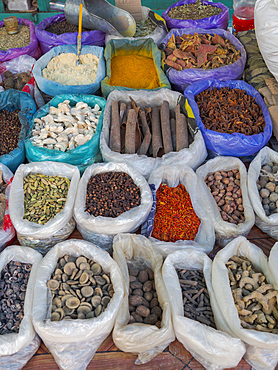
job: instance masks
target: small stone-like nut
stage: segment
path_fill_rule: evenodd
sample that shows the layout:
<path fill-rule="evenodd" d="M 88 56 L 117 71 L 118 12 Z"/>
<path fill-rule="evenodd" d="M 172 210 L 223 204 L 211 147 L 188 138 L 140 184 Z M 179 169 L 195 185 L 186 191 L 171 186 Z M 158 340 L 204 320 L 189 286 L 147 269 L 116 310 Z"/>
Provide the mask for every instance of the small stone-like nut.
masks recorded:
<path fill-rule="evenodd" d="M 132 295 L 129 298 L 129 304 L 136 307 L 140 305 L 145 305 L 143 306 L 149 307 L 149 303 L 144 297 Z"/>
<path fill-rule="evenodd" d="M 101 313 L 102 311 L 102 306 L 100 303 L 95 309 L 94 313 L 97 318 Z"/>
<path fill-rule="evenodd" d="M 150 280 L 149 280 L 145 282 L 143 286 L 143 291 L 146 292 L 151 292 L 153 288 L 153 282 Z"/>
<path fill-rule="evenodd" d="M 66 306 L 64 306 L 63 309 L 65 316 L 71 315 L 74 311 L 74 309 L 72 309 Z"/>
<path fill-rule="evenodd" d="M 158 306 L 156 306 L 151 309 L 151 314 L 155 314 L 157 317 L 161 317 L 160 316 L 162 312 L 161 308 Z"/>
<path fill-rule="evenodd" d="M 95 316 L 94 311 L 90 311 L 87 315 L 86 313 L 86 319 L 94 318 Z"/>
<path fill-rule="evenodd" d="M 74 269 L 70 278 L 71 280 L 75 279 L 76 274 L 80 271 L 79 270 L 78 268 L 74 268 Z"/>
<path fill-rule="evenodd" d="M 53 291 L 57 290 L 59 287 L 59 281 L 58 281 L 54 279 L 50 279 L 49 281 L 48 279 L 47 286 L 48 288 Z"/>
<path fill-rule="evenodd" d="M 151 301 L 153 298 L 153 294 L 150 292 L 146 292 L 144 293 L 144 297 L 147 301 Z"/>
<path fill-rule="evenodd" d="M 263 166 L 262 165 L 262 169 L 267 172 L 270 172 L 271 174 L 272 170 L 271 166 L 270 166 L 266 164 Z"/>
<path fill-rule="evenodd" d="M 141 270 L 139 273 L 138 278 L 139 282 L 144 283 L 148 280 L 148 272 L 145 270 Z"/>
<path fill-rule="evenodd" d="M 74 262 L 67 262 L 64 267 L 64 272 L 69 276 L 71 276 L 73 272 L 76 267 L 76 266 Z"/>
<path fill-rule="evenodd" d="M 106 281 L 107 284 L 110 284 L 111 281 L 110 280 L 109 276 L 108 276 L 105 274 L 102 275 L 102 276 Z"/>
<path fill-rule="evenodd" d="M 105 308 L 106 308 L 110 302 L 111 300 L 111 298 L 107 296 L 105 296 L 101 299 L 101 303 L 104 309 Z"/>
<path fill-rule="evenodd" d="M 99 295 L 98 296 L 102 297 L 103 295 L 102 289 L 100 287 L 96 287 L 95 290 L 95 295 Z"/>
<path fill-rule="evenodd" d="M 158 298 L 153 298 L 150 303 L 150 307 L 151 309 L 156 306 L 158 306 Z"/>
<path fill-rule="evenodd" d="M 268 189 L 263 188 L 263 189 L 260 190 L 260 196 L 263 198 L 267 198 L 268 197 L 270 193 Z"/>
<path fill-rule="evenodd" d="M 145 324 L 154 325 L 157 323 L 157 316 L 154 314 L 150 314 L 148 317 L 144 318 L 144 322 Z"/>
<path fill-rule="evenodd" d="M 66 294 L 62 296 L 61 299 L 62 305 L 65 305 L 66 300 L 71 297 L 74 297 L 70 294 Z"/>
<path fill-rule="evenodd" d="M 61 316 L 60 316 L 59 312 L 55 312 L 57 311 L 53 312 L 52 311 L 51 317 L 51 321 L 59 321 Z"/>
<path fill-rule="evenodd" d="M 145 318 L 146 317 L 150 315 L 150 309 L 147 307 L 143 305 L 139 305 L 138 307 L 137 305 L 136 312 L 136 313 Z"/>
<path fill-rule="evenodd" d="M 99 276 L 94 276 L 95 279 L 97 284 L 101 285 L 102 286 L 106 284 L 106 281 L 103 277 Z"/>
<path fill-rule="evenodd" d="M 93 263 L 91 267 L 91 271 L 96 275 L 100 274 L 102 270 L 101 266 L 97 263 Z"/>
<path fill-rule="evenodd" d="M 69 297 L 66 301 L 66 306 L 69 308 L 73 309 L 77 308 L 80 304 L 80 300 L 76 297 Z"/>
<path fill-rule="evenodd" d="M 89 306 L 81 304 L 77 309 L 77 310 L 78 315 L 81 311 L 85 316 L 90 312 L 91 312 L 91 308 Z"/>
<path fill-rule="evenodd" d="M 94 291 L 93 287 L 89 286 L 84 286 L 83 288 L 82 286 L 81 292 L 82 296 L 86 298 L 91 297 L 93 295 Z"/>
<path fill-rule="evenodd" d="M 81 256 L 77 258 L 76 261 L 76 265 L 79 269 L 80 264 L 83 263 L 87 263 L 87 258 L 83 257 L 85 256 Z"/>
<path fill-rule="evenodd" d="M 274 182 L 268 182 L 265 187 L 265 188 L 271 192 L 274 192 L 275 190 L 275 188 L 276 186 Z"/>
<path fill-rule="evenodd" d="M 60 316 L 61 321 L 64 317 L 65 316 L 63 308 L 56 308 L 58 309 L 54 312 L 58 312 L 60 315 Z"/>
<path fill-rule="evenodd" d="M 92 306 L 96 308 L 100 303 L 101 305 L 101 297 L 97 295 L 96 295 L 92 297 L 91 302 Z"/>
<path fill-rule="evenodd" d="M 135 295 L 139 296 L 143 296 L 143 291 L 140 289 L 136 289 L 132 291 L 132 294 Z"/>
<path fill-rule="evenodd" d="M 83 272 L 80 277 L 79 280 L 80 284 L 86 284 L 88 282 L 89 278 L 89 277 L 88 273 L 84 272 Z"/>
<path fill-rule="evenodd" d="M 62 307 L 62 302 L 60 298 L 59 297 L 55 297 L 52 302 L 52 304 L 56 306 L 58 308 Z"/>
<path fill-rule="evenodd" d="M 276 202 L 278 199 L 278 194 L 274 192 L 270 194 L 269 198 L 270 202 Z"/>
<path fill-rule="evenodd" d="M 90 269 L 90 265 L 86 262 L 82 262 L 79 266 L 80 269 L 83 270 L 89 270 Z"/>

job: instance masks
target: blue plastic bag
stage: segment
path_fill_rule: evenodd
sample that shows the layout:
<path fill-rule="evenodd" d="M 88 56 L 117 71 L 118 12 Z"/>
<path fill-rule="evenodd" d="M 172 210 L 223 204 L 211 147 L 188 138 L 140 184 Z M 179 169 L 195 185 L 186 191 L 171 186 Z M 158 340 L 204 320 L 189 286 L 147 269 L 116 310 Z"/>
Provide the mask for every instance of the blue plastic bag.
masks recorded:
<path fill-rule="evenodd" d="M 9 153 L 0 156 L 0 162 L 6 166 L 14 173 L 19 165 L 23 163 L 25 156 L 24 140 L 28 131 L 31 120 L 34 113 L 36 112 L 37 108 L 35 103 L 31 96 L 27 93 L 12 89 L 0 92 L 0 111 L 7 110 L 11 112 L 18 109 L 21 111 L 17 114 L 21 123 L 21 130 L 19 136 L 18 146 L 14 150 Z"/>
<path fill-rule="evenodd" d="M 55 46 L 64 45 L 76 44 L 78 32 L 66 33 L 59 35 L 54 34 L 45 30 L 52 24 L 66 20 L 65 13 L 60 13 L 62 14 L 57 14 L 51 17 L 46 18 L 41 21 L 35 28 L 36 35 L 43 53 L 44 54 L 46 53 Z M 88 31 L 82 32 L 82 36 L 81 40 L 83 45 L 105 46 L 105 33 L 97 30 L 92 30 Z"/>
<path fill-rule="evenodd" d="M 213 29 L 218 28 L 227 29 L 229 21 L 229 8 L 221 3 L 215 3 L 208 1 L 203 0 L 202 3 L 204 5 L 211 5 L 219 8 L 223 11 L 217 15 L 196 20 L 188 19 L 180 20 L 182 19 L 174 19 L 169 17 L 168 14 L 171 9 L 175 7 L 180 6 L 187 4 L 195 3 L 197 0 L 182 0 L 173 4 L 167 9 L 162 13 L 162 17 L 166 20 L 168 29 L 178 28 L 182 28 L 193 27 L 207 29 Z"/>
<path fill-rule="evenodd" d="M 51 96 L 55 96 L 59 94 L 92 94 L 99 89 L 101 80 L 105 77 L 105 63 L 103 55 L 103 48 L 101 47 L 88 45 L 82 46 L 81 55 L 86 54 L 93 54 L 97 56 L 99 60 L 95 82 L 87 85 L 64 85 L 58 82 L 52 81 L 42 77 L 42 70 L 47 66 L 51 59 L 63 53 L 77 53 L 77 49 L 76 45 L 62 45 L 53 48 L 40 58 L 35 64 L 33 70 L 33 75 L 35 79 L 40 90 L 46 94 Z"/>
<path fill-rule="evenodd" d="M 149 214 L 146 220 L 141 226 L 141 234 L 146 237 L 149 238 L 151 235 L 153 230 L 154 224 L 154 220 L 156 208 L 157 199 L 156 196 L 156 189 L 154 184 L 149 184 L 150 189 L 151 189 L 153 200 L 152 206 Z"/>
<path fill-rule="evenodd" d="M 82 173 L 90 164 L 96 163 L 96 159 L 99 154 L 99 141 L 102 128 L 103 118 L 103 112 L 107 101 L 104 98 L 92 95 L 72 94 L 62 94 L 56 96 L 49 102 L 38 110 L 34 116 L 27 136 L 25 140 L 26 157 L 29 162 L 34 162 L 49 161 L 62 162 L 77 166 Z M 79 146 L 74 149 L 65 152 L 57 150 L 38 147 L 32 144 L 30 138 L 32 135 L 32 130 L 34 126 L 34 119 L 46 116 L 49 112 L 49 107 L 52 106 L 58 107 L 58 104 L 63 102 L 65 100 L 70 100 L 70 105 L 73 106 L 82 101 L 92 107 L 96 104 L 98 104 L 102 110 L 98 123 L 96 131 L 92 139 L 84 144 Z"/>
<path fill-rule="evenodd" d="M 252 86 L 241 80 L 231 80 L 223 82 L 216 80 L 209 80 L 190 85 L 185 91 L 184 94 L 188 101 L 189 105 L 187 109 L 189 115 L 194 115 L 198 126 L 203 135 L 207 149 L 212 151 L 220 155 L 235 156 L 235 157 L 248 156 L 254 154 L 267 144 L 272 134 L 272 121 L 268 110 L 259 92 L 254 88 Z M 246 135 L 239 133 L 234 133 L 230 134 L 217 132 L 212 130 L 206 129 L 200 117 L 198 105 L 195 100 L 195 96 L 201 92 L 209 88 L 214 88 L 212 87 L 220 88 L 227 87 L 245 90 L 247 94 L 255 98 L 256 102 L 261 107 L 265 122 L 265 128 L 263 132 L 255 135 Z"/>
<path fill-rule="evenodd" d="M 246 60 L 246 53 L 244 47 L 236 37 L 229 32 L 222 29 L 211 29 L 185 28 L 183 29 L 172 29 L 162 41 L 161 47 L 165 48 L 172 35 L 181 36 L 184 34 L 192 34 L 196 33 L 201 34 L 215 34 L 219 35 L 225 39 L 228 39 L 241 53 L 241 57 L 235 62 L 233 64 L 214 69 L 208 69 L 194 68 L 186 69 L 182 71 L 178 71 L 166 65 L 163 65 L 173 89 L 183 93 L 187 86 L 196 82 L 212 79 L 216 79 L 224 81 L 240 79 L 244 71 Z"/>

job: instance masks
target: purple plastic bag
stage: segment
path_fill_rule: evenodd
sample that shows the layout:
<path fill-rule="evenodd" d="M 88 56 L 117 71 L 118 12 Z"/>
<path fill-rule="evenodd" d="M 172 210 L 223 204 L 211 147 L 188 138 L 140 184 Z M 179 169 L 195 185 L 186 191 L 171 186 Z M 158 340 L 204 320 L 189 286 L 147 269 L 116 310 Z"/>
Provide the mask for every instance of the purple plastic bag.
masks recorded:
<path fill-rule="evenodd" d="M 221 3 L 215 3 L 208 1 L 202 1 L 202 5 L 212 5 L 222 9 L 221 13 L 217 15 L 197 20 L 186 19 L 186 20 L 175 19 L 168 17 L 168 13 L 172 8 L 186 4 L 196 3 L 196 0 L 182 0 L 172 5 L 162 13 L 162 17 L 166 20 L 168 29 L 178 28 L 197 27 L 195 28 L 212 29 L 219 28 L 223 29 L 227 29 L 229 21 L 229 8 Z"/>
<path fill-rule="evenodd" d="M 38 41 L 35 32 L 35 24 L 27 19 L 18 18 L 18 24 L 20 25 L 24 25 L 29 26 L 30 32 L 30 41 L 29 45 L 24 47 L 18 48 L 13 48 L 9 49 L 6 51 L 0 50 L 0 62 L 2 62 L 10 60 L 25 54 L 29 55 L 34 56 L 34 55 L 38 48 Z M 4 21 L 0 21 L 0 27 L 4 27 Z"/>
<path fill-rule="evenodd" d="M 241 79 L 245 67 L 246 59 L 246 53 L 243 46 L 237 38 L 231 32 L 221 29 L 208 29 L 188 28 L 183 29 L 172 29 L 163 40 L 160 46 L 161 47 L 165 48 L 169 40 L 173 34 L 176 36 L 181 36 L 184 34 L 192 34 L 196 33 L 201 34 L 215 34 L 219 35 L 225 39 L 228 39 L 241 53 L 241 58 L 232 64 L 221 67 L 215 69 L 211 69 L 191 68 L 180 71 L 170 68 L 165 63 L 164 68 L 165 72 L 172 86 L 172 89 L 183 93 L 186 88 L 193 83 L 213 79 L 224 81 Z"/>
<path fill-rule="evenodd" d="M 66 18 L 64 12 L 45 19 L 38 24 L 35 28 L 36 35 L 43 53 L 44 54 L 54 47 L 67 44 L 76 44 L 78 32 L 70 33 L 66 33 L 59 35 L 54 34 L 46 31 L 46 30 L 51 24 L 65 20 Z M 82 33 L 82 40 L 81 38 L 82 45 L 86 45 L 105 46 L 105 33 L 97 30 L 90 30 Z"/>

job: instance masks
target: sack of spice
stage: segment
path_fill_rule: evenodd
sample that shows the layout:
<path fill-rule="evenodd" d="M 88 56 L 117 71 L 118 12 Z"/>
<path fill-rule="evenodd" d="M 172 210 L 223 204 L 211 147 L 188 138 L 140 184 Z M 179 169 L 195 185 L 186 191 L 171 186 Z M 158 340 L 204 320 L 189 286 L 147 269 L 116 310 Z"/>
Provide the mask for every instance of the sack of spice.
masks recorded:
<path fill-rule="evenodd" d="M 240 235 L 247 236 L 255 221 L 254 213 L 249 199 L 247 185 L 247 172 L 244 164 L 237 157 L 227 157 L 219 156 L 208 161 L 197 169 L 196 173 L 199 180 L 200 192 L 202 195 L 202 200 L 209 217 L 213 224 L 216 235 L 216 240 L 219 245 L 224 246 L 233 239 Z"/>
<path fill-rule="evenodd" d="M 162 89 L 158 91 L 132 91 L 128 92 L 115 90 L 109 94 L 106 106 L 104 112 L 103 128 L 100 137 L 100 148 L 103 159 L 107 162 L 113 162 L 130 163 L 147 179 L 152 171 L 162 164 L 175 164 L 179 163 L 186 164 L 193 168 L 198 167 L 206 158 L 207 154 L 203 138 L 201 133 L 198 129 L 193 132 L 188 128 L 188 145 L 177 151 L 172 151 L 162 155 L 162 157 L 151 157 L 144 154 L 123 154 L 111 148 L 110 140 L 112 128 L 115 124 L 112 120 L 112 105 L 113 101 L 118 101 L 127 104 L 133 99 L 140 108 L 145 110 L 155 107 L 160 107 L 163 101 L 169 102 L 170 117 L 173 117 L 174 111 L 179 103 L 182 106 L 181 94 L 167 89 Z M 120 127 L 121 135 L 126 125 L 123 120 Z M 158 136 L 162 141 L 162 127 L 159 127 Z M 142 140 L 142 145 L 147 137 L 147 133 Z M 150 147 L 154 144 L 152 136 Z M 170 123 L 173 123 L 173 118 L 171 118 Z M 115 133 L 112 139 L 116 139 Z M 174 140 L 174 129 L 172 135 Z M 176 149 L 177 146 L 172 147 Z"/>
<path fill-rule="evenodd" d="M 261 230 L 269 235 L 278 241 L 278 216 L 276 204 L 278 200 L 278 193 L 277 170 L 278 156 L 277 152 L 267 147 L 263 147 L 250 164 L 248 171 L 248 189 L 249 195 L 255 214 L 256 214 L 255 223 Z"/>
<path fill-rule="evenodd" d="M 4 26 L 4 21 L 0 21 L 0 62 L 4 62 L 26 54 L 31 56 L 36 57 L 38 46 L 38 41 L 35 32 L 35 27 L 34 23 L 27 19 L 18 18 L 19 29 L 20 29 L 18 33 L 10 35 L 7 32 Z"/>
<path fill-rule="evenodd" d="M 44 162 L 36 162 L 21 165 L 15 173 L 10 192 L 10 204 L 9 202 L 11 220 L 17 232 L 17 238 L 21 245 L 29 246 L 44 254 L 57 243 L 66 239 L 73 231 L 75 227 L 75 223 L 73 219 L 73 209 L 80 176 L 78 168 L 68 164 L 46 161 Z"/>
<path fill-rule="evenodd" d="M 151 191 L 144 177 L 135 169 L 130 165 L 123 163 L 105 163 L 101 164 L 93 164 L 86 169 L 79 183 L 74 209 L 74 216 L 77 226 L 83 238 L 111 252 L 112 248 L 113 239 L 115 235 L 121 232 L 135 232 L 148 216 L 152 205 L 152 196 Z"/>
<path fill-rule="evenodd" d="M 177 250 L 187 248 L 188 244 L 192 245 L 192 241 L 196 241 L 195 248 L 203 252 L 208 253 L 213 249 L 215 240 L 215 234 L 211 220 L 205 208 L 201 199 L 202 195 L 199 188 L 199 181 L 194 171 L 189 167 L 185 165 L 179 166 L 162 166 L 153 171 L 150 176 L 148 181 L 152 190 L 154 202 L 152 209 L 146 222 L 142 225 L 141 232 L 144 236 L 148 237 L 154 242 L 155 246 L 164 256 Z"/>
<path fill-rule="evenodd" d="M 247 156 L 257 153 L 269 140 L 272 133 L 272 123 L 270 115 L 259 92 L 250 85 L 243 81 L 239 80 L 231 81 L 208 80 L 192 84 L 183 92 L 188 101 L 190 110 L 196 118 L 197 124 L 203 135 L 207 149 L 219 155 L 236 156 Z M 206 99 L 209 99 L 210 103 L 206 105 Z M 242 103 L 238 105 L 239 98 Z M 241 114 L 244 110 L 244 115 Z"/>
<path fill-rule="evenodd" d="M 0 345 L 0 369 L 22 369 L 39 348 L 40 340 L 36 334 L 32 322 L 32 309 L 34 288 L 38 266 L 42 258 L 41 254 L 34 250 L 29 248 L 14 245 L 6 248 L 0 255 L 1 287 L 1 302 L 0 300 L 1 314 Z"/>
<path fill-rule="evenodd" d="M 128 234 L 119 234 L 114 238 L 113 245 L 113 257 L 120 267 L 124 286 L 125 294 L 115 324 L 113 332 L 113 339 L 115 344 L 121 351 L 139 354 L 135 364 L 143 364 L 148 362 L 164 350 L 175 338 L 172 325 L 170 306 L 167 292 L 162 277 L 161 270 L 163 259 L 152 247 L 151 242 L 147 239 L 140 235 Z M 137 295 L 139 289 L 145 296 Z M 134 289 L 137 285 L 138 289 Z"/>
<path fill-rule="evenodd" d="M 29 128 L 29 125 L 33 115 L 37 109 L 34 101 L 29 94 L 11 89 L 0 93 L 0 114 L 1 118 L 0 125 L 0 162 L 7 166 L 12 172 L 15 172 L 17 168 L 25 159 L 25 155 L 24 140 Z"/>
<path fill-rule="evenodd" d="M 35 26 L 35 32 L 41 48 L 43 53 L 44 54 L 54 47 L 67 44 L 67 45 L 76 44 L 77 36 L 78 34 L 77 29 L 78 27 L 67 22 L 64 12 L 50 17 L 43 19 L 40 23 Z M 82 32 L 82 36 L 81 40 L 82 46 L 86 45 L 105 46 L 105 33 L 97 30 L 87 30 Z"/>
<path fill-rule="evenodd" d="M 218 322 L 218 327 L 232 336 L 239 338 L 246 343 L 247 350 L 245 356 L 246 361 L 254 368 L 260 370 L 267 369 L 274 370 L 278 363 L 278 353 L 277 302 L 278 290 L 277 265 L 275 265 L 275 273 L 272 273 L 268 259 L 260 248 L 249 242 L 245 237 L 241 236 L 232 241 L 216 254 L 212 264 L 212 287 L 214 291 L 217 303 L 222 313 L 223 321 Z M 273 258 L 270 254 L 269 261 Z"/>
<path fill-rule="evenodd" d="M 95 162 L 99 153 L 99 141 L 103 120 L 103 113 L 106 103 L 104 98 L 92 95 L 74 94 L 62 94 L 56 96 L 48 103 L 39 109 L 34 116 L 28 133 L 24 143 L 26 151 L 26 157 L 29 162 L 41 162 L 47 160 L 68 163 L 77 166 L 80 171 L 84 171 L 86 167 Z M 67 109 L 67 115 L 63 115 L 66 120 L 64 123 L 53 121 L 66 112 Z M 84 121 L 88 120 L 89 126 L 85 123 L 80 125 L 79 120 L 83 115 Z M 80 129 L 76 130 L 77 122 Z"/>
<path fill-rule="evenodd" d="M 244 47 L 234 35 L 229 32 L 222 29 L 183 28 L 185 29 L 172 29 L 163 40 L 160 48 L 164 51 L 163 64 L 164 70 L 171 84 L 173 89 L 183 93 L 187 86 L 193 83 L 205 81 L 209 79 L 215 79 L 223 81 L 240 79 L 244 71 L 246 60 L 246 53 Z M 192 51 L 196 54 L 194 43 L 198 43 L 198 54 L 193 56 Z"/>
<path fill-rule="evenodd" d="M 121 91 L 128 90 L 128 91 L 141 89 L 150 90 L 155 90 L 163 88 L 170 88 L 170 84 L 161 67 L 161 52 L 152 39 L 142 39 L 136 40 L 119 39 L 117 40 L 110 40 L 105 48 L 104 55 L 106 62 L 106 76 L 101 82 L 101 89 L 103 96 L 107 97 L 109 93 L 116 89 Z"/>
<path fill-rule="evenodd" d="M 55 245 L 42 260 L 37 274 L 34 292 L 33 315 L 33 326 L 55 359 L 60 369 L 66 370 L 71 369 L 85 370 L 98 348 L 110 333 L 112 329 L 124 295 L 124 289 L 120 270 L 117 264 L 107 253 L 93 244 L 83 240 L 72 239 Z M 79 299 L 71 294 L 65 294 L 64 298 L 57 296 L 60 292 L 54 290 L 52 276 L 60 275 L 57 266 L 63 272 L 63 281 L 67 281 L 74 272 L 74 278 L 79 284 L 75 290 L 79 298 L 81 293 L 85 298 L 80 303 Z M 103 302 L 108 298 L 107 285 L 112 296 L 108 304 Z M 60 290 L 66 290 L 64 282 Z M 51 315 L 52 310 L 56 308 L 56 313 Z M 76 308 L 78 313 L 71 317 Z M 55 300 L 52 301 L 52 294 L 55 295 Z M 111 284 L 105 284 L 108 279 Z M 103 308 L 103 313 L 98 309 Z M 84 287 L 80 290 L 79 285 Z"/>
<path fill-rule="evenodd" d="M 143 39 L 152 38 L 155 44 L 159 45 L 168 32 L 168 30 L 164 19 L 154 12 L 149 8 L 142 6 L 142 20 L 137 22 L 136 23 L 136 31 L 134 36 L 130 38 L 112 35 L 106 34 L 105 41 L 105 45 L 112 39 L 121 39 L 134 40 L 134 38 L 139 39 Z"/>
<path fill-rule="evenodd" d="M 14 238 L 15 234 L 15 230 L 11 222 L 9 214 L 9 195 L 10 191 L 11 183 L 13 179 L 13 173 L 9 170 L 10 169 L 1 163 L 0 164 L 0 252 L 6 247 L 9 242 Z"/>
<path fill-rule="evenodd" d="M 162 13 L 162 17 L 166 20 L 168 28 L 173 29 L 192 27 L 198 28 L 209 29 L 227 29 L 229 21 L 229 8 L 222 3 L 214 3 L 210 1 L 200 0 L 182 0 L 173 4 Z"/>
<path fill-rule="evenodd" d="M 173 325 L 176 337 L 193 356 L 199 362 L 207 369 L 220 369 L 236 367 L 247 349 L 240 339 L 232 337 L 223 331 L 217 329 L 217 323 L 220 318 L 223 322 L 222 314 L 218 306 L 212 286 L 211 281 L 211 267 L 212 263 L 209 257 L 205 254 L 190 247 L 186 250 L 178 251 L 168 255 L 162 267 L 162 276 L 169 296 L 172 314 Z"/>
<path fill-rule="evenodd" d="M 76 57 L 76 45 L 61 45 L 53 48 L 41 57 L 35 64 L 33 70 L 33 75 L 40 90 L 44 93 L 54 97 L 59 94 L 92 94 L 100 88 L 100 82 L 105 76 L 105 63 L 103 55 L 103 48 L 98 46 L 86 45 L 82 46 L 80 56 L 87 55 L 95 55 L 98 59 L 97 68 L 94 82 L 87 84 L 80 85 L 76 84 L 70 84 L 71 78 L 79 69 L 83 80 L 84 78 L 85 68 L 81 70 L 82 61 L 78 66 L 74 65 L 74 71 L 72 66 L 72 65 L 63 64 L 62 67 L 60 61 L 56 60 L 54 67 L 52 64 L 52 69 L 55 68 L 53 73 L 59 66 L 64 69 L 59 71 L 59 76 L 62 76 L 64 81 L 66 79 L 66 84 L 43 77 L 43 72 L 51 61 L 62 54 L 74 54 Z M 73 70 L 73 72 L 69 72 L 69 70 Z"/>

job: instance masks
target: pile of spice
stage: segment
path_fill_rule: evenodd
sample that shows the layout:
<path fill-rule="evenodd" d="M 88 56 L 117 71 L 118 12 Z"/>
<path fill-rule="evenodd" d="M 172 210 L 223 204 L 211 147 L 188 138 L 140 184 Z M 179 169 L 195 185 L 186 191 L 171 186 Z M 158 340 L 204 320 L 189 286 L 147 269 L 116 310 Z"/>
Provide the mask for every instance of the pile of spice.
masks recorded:
<path fill-rule="evenodd" d="M 155 285 L 154 275 L 153 271 L 149 268 L 140 268 L 136 266 L 136 261 L 129 260 L 128 264 L 130 288 L 129 289 L 129 304 L 130 318 L 129 323 L 142 323 L 152 325 L 156 325 L 159 329 L 161 326 L 162 314 L 162 310 L 159 303 Z"/>
<path fill-rule="evenodd" d="M 259 177 L 257 181 L 257 186 L 264 211 L 267 217 L 273 214 L 278 213 L 278 163 L 272 162 L 267 162 L 262 166 Z"/>
<path fill-rule="evenodd" d="M 105 311 L 113 296 L 114 292 L 109 273 L 105 273 L 101 266 L 92 259 L 82 256 L 76 257 L 65 255 L 59 259 L 55 269 L 51 277 L 47 282 L 47 286 L 50 290 L 52 294 L 51 321 L 60 321 L 64 319 L 88 319 L 98 317 L 101 313 Z"/>
<path fill-rule="evenodd" d="M 38 173 L 36 174 L 30 174 L 23 179 L 24 201 L 24 214 L 23 218 L 31 222 L 34 222 L 43 225 L 62 211 L 66 202 L 70 181 L 68 178 L 59 176 L 49 176 Z"/>
<path fill-rule="evenodd" d="M 45 29 L 45 31 L 58 35 L 60 35 L 66 33 L 71 33 L 78 32 L 78 26 L 74 25 L 65 20 L 62 21 L 53 23 L 49 27 Z M 91 31 L 85 28 L 82 28 L 82 32 L 89 31 Z"/>
<path fill-rule="evenodd" d="M 249 95 L 243 90 L 226 87 L 219 88 L 210 88 L 203 91 L 196 96 L 195 99 L 198 105 L 200 117 L 206 129 L 212 130 L 218 132 L 231 134 L 236 132 L 246 135 L 251 135 L 258 134 L 264 131 L 265 126 L 265 122 L 261 107 L 257 103 L 255 99 Z"/>
<path fill-rule="evenodd" d="M 10 70 L 6 70 L 3 75 L 4 79 L 3 80 L 0 84 L 5 90 L 12 89 L 18 90 L 21 91 L 25 85 L 26 84 L 28 83 L 31 77 L 29 73 L 23 72 L 17 74 L 13 74 Z"/>
<path fill-rule="evenodd" d="M 11 112 L 7 110 L 2 110 L 0 113 L 0 155 L 4 155 L 9 153 L 16 148 L 18 144 L 19 136 L 21 129 L 21 123 L 18 116 L 19 110 L 15 110 Z"/>
<path fill-rule="evenodd" d="M 201 323 L 212 327 L 216 329 L 216 327 L 212 310 L 210 303 L 210 298 L 203 273 L 201 270 L 194 270 L 176 269 L 178 276 L 182 292 L 182 296 L 184 309 L 184 316 L 190 319 L 195 320 Z"/>
<path fill-rule="evenodd" d="M 161 107 L 143 108 L 139 107 L 133 99 L 127 103 L 114 100 L 111 104 L 111 113 L 110 136 L 109 146 L 111 150 L 116 152 L 130 154 L 146 155 L 152 157 L 160 157 L 165 154 L 175 151 L 177 152 L 184 148 L 188 148 L 190 139 L 187 122 L 185 115 L 181 113 L 179 103 L 174 110 L 170 110 L 168 101 L 163 101 Z"/>
<path fill-rule="evenodd" d="M 170 18 L 175 19 L 182 19 L 180 20 L 187 19 L 196 20 L 205 18 L 213 16 L 220 14 L 222 10 L 216 6 L 212 5 L 204 5 L 201 0 L 197 0 L 196 2 L 186 4 L 179 6 L 173 7 L 167 14 Z"/>
<path fill-rule="evenodd" d="M 181 36 L 172 35 L 167 44 L 167 46 L 164 50 L 166 56 L 165 63 L 171 67 L 179 71 L 190 68 L 213 69 L 232 64 L 238 60 L 241 56 L 241 52 L 227 39 L 222 38 L 220 35 L 214 34 L 213 35 L 207 34 L 201 34 L 195 33 L 193 34 L 184 34 Z"/>
<path fill-rule="evenodd" d="M 140 205 L 141 203 L 141 197 L 140 188 L 136 185 L 131 177 L 125 172 L 111 172 L 100 173 L 91 177 L 87 185 L 87 189 L 85 211 L 94 216 L 95 217 L 101 216 L 114 218 L 131 209 Z"/>
<path fill-rule="evenodd" d="M 32 266 L 31 264 L 14 261 L 10 261 L 4 268 L 1 273 L 0 290 L 0 335 L 14 333 L 18 333 L 21 322 L 24 316 L 24 304 L 27 287 L 28 282 Z"/>
<path fill-rule="evenodd" d="M 114 56 L 111 61 L 111 77 L 109 83 L 112 86 L 122 86 L 134 89 L 153 89 L 158 88 L 160 84 L 156 67 L 152 58 L 150 58 L 138 55 L 131 55 L 124 55 Z"/>
<path fill-rule="evenodd" d="M 5 194 L 6 189 L 7 185 L 3 179 L 3 173 L 0 169 L 0 231 L 3 227 L 4 219 L 5 215 L 5 211 L 7 206 L 7 200 Z"/>
<path fill-rule="evenodd" d="M 171 242 L 175 242 L 179 240 L 194 240 L 198 232 L 200 224 L 201 223 L 193 208 L 190 197 L 183 184 L 180 184 L 176 187 L 170 187 L 162 182 L 156 193 L 156 197 L 157 199 L 153 230 L 151 236 L 162 241 Z"/>
<path fill-rule="evenodd" d="M 141 21 L 136 22 L 136 31 L 134 35 L 134 37 L 142 37 L 146 36 L 150 34 L 154 31 L 157 26 L 154 21 L 153 21 L 149 18 L 146 19 Z"/>
<path fill-rule="evenodd" d="M 12 34 L 8 34 L 6 28 L 7 27 L 1 27 L 0 30 L 0 50 L 6 51 L 11 48 L 20 48 L 28 46 L 30 42 L 30 30 L 28 26 L 24 25 L 19 25 L 18 28 L 18 33 Z"/>

